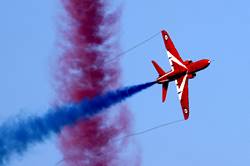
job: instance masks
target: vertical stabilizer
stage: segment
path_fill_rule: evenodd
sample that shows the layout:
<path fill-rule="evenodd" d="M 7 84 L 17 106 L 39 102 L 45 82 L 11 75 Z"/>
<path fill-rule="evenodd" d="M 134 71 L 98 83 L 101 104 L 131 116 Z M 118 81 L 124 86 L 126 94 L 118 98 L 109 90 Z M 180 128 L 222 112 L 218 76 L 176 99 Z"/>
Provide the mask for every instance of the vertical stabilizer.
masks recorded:
<path fill-rule="evenodd" d="M 154 66 L 156 70 L 160 76 L 165 74 L 166 72 L 154 61 L 152 61 L 152 63 Z"/>

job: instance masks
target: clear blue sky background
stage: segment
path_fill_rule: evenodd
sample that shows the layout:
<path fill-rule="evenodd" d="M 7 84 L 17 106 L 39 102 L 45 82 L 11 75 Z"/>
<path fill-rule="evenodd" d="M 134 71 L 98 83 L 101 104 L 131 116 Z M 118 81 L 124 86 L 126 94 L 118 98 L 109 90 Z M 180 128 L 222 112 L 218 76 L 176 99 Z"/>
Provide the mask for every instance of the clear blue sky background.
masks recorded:
<path fill-rule="evenodd" d="M 190 120 L 177 124 L 134 138 L 140 147 L 143 166 L 164 165 L 209 166 L 213 165 L 242 166 L 248 166 L 250 162 L 250 114 L 249 106 L 250 90 L 248 86 L 250 82 L 249 72 L 250 68 L 249 43 L 250 35 L 250 3 L 246 0 L 233 1 L 229 0 L 212 0 L 204 2 L 196 0 L 182 1 L 171 1 L 161 0 L 155 1 L 128 0 L 123 1 L 124 7 L 121 35 L 123 49 L 129 48 L 144 39 L 162 29 L 168 30 L 177 48 L 184 59 L 197 60 L 203 58 L 209 58 L 215 61 L 207 69 L 198 73 L 196 78 L 190 81 Z M 0 73 L 1 77 L 0 88 L 0 123 L 12 116 L 30 113 L 41 113 L 48 108 L 53 98 L 51 67 L 56 51 L 56 25 L 60 8 L 57 1 L 37 1 L 28 0 L 24 1 L 0 1 Z M 157 85 L 135 96 L 127 101 L 133 113 L 134 130 L 139 131 L 163 123 L 182 118 L 181 108 L 177 97 L 175 85 L 171 84 L 169 88 L 166 104 L 161 104 L 161 88 Z M 154 80 L 157 75 L 150 62 L 153 58 L 166 70 L 170 69 L 161 37 L 160 35 L 153 40 L 123 57 L 122 62 L 123 75 L 122 79 L 124 85 L 131 85 L 148 81 Z M 56 147 L 56 139 L 52 138 L 47 141 L 30 149 L 23 157 L 15 156 L 11 161 L 10 166 L 53 165 L 62 158 Z"/>

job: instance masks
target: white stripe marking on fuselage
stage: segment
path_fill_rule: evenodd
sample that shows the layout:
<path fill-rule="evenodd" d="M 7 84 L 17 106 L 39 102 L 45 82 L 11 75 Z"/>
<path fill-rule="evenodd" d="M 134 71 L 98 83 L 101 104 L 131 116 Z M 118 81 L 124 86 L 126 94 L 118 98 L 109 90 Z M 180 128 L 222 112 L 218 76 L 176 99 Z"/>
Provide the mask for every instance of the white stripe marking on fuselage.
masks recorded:
<path fill-rule="evenodd" d="M 171 71 L 159 77 L 158 79 L 160 79 L 174 72 L 174 70 Z"/>

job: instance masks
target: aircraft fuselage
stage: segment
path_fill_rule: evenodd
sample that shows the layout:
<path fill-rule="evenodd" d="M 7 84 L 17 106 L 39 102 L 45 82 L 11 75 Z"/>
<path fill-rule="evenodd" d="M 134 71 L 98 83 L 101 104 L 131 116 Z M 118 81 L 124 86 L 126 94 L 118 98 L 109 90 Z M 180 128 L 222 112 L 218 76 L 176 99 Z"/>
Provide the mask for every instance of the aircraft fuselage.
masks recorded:
<path fill-rule="evenodd" d="M 191 79 L 195 77 L 197 72 L 204 69 L 208 67 L 210 63 L 210 60 L 206 59 L 203 59 L 195 62 L 193 62 L 189 60 L 185 61 L 185 68 L 181 68 L 180 70 L 172 70 L 163 75 L 158 77 L 156 81 L 156 82 L 160 84 L 164 84 L 166 82 L 170 82 L 175 80 L 183 76 L 184 75 L 188 74 L 188 78 Z"/>
<path fill-rule="evenodd" d="M 178 98 L 180 102 L 184 118 L 186 121 L 189 117 L 189 90 L 188 92 L 189 79 L 191 79 L 195 77 L 197 72 L 204 69 L 208 67 L 211 62 L 207 59 L 204 59 L 193 62 L 190 60 L 183 61 L 183 60 L 179 54 L 172 41 L 167 31 L 163 30 L 161 32 L 164 43 L 166 50 L 167 56 L 172 70 L 167 72 L 161 68 L 156 61 L 152 60 L 152 63 L 155 69 L 159 75 L 156 81 L 154 81 L 162 85 L 162 102 L 166 101 L 168 86 L 169 86 L 169 82 L 174 81 L 176 85 L 177 90 Z"/>

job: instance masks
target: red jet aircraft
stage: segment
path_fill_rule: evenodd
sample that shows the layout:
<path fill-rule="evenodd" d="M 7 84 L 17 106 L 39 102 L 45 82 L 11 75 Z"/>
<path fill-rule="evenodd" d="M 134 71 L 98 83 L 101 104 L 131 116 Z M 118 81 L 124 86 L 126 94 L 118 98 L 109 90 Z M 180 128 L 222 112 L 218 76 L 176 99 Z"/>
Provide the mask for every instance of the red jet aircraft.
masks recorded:
<path fill-rule="evenodd" d="M 169 82 L 174 81 L 175 81 L 177 87 L 177 91 L 178 95 L 181 105 L 183 111 L 184 119 L 187 120 L 189 116 L 189 108 L 188 87 L 188 80 L 193 78 L 196 76 L 196 72 L 197 72 L 206 68 L 210 64 L 210 60 L 206 59 L 201 60 L 194 62 L 190 60 L 183 61 L 180 56 L 175 47 L 168 33 L 164 30 L 162 30 L 162 35 L 167 52 L 168 57 L 171 67 L 172 71 L 166 72 L 154 61 L 152 61 L 153 64 L 159 75 L 159 76 L 156 81 L 157 83 L 162 84 L 162 101 L 163 103 L 166 99 L 167 91 Z"/>

